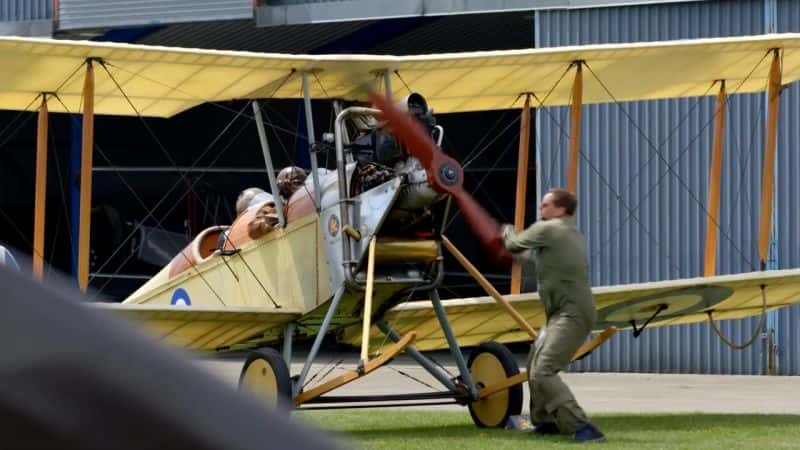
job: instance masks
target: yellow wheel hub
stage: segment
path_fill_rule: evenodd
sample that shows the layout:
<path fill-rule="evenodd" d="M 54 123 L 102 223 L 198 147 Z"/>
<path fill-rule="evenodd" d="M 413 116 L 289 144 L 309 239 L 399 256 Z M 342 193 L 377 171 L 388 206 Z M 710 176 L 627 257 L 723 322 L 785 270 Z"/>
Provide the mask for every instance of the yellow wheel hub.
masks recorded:
<path fill-rule="evenodd" d="M 475 416 L 485 427 L 495 427 L 500 425 L 504 418 L 509 405 L 509 393 L 507 389 L 495 393 L 471 404 L 471 409 Z M 475 383 L 483 387 L 492 385 L 500 382 L 506 379 L 506 373 L 500 360 L 491 353 L 486 352 L 480 354 L 474 359 L 470 369 L 471 374 Z"/>
<path fill-rule="evenodd" d="M 244 373 L 240 384 L 245 387 L 251 392 L 263 401 L 272 406 L 277 405 L 278 393 L 278 383 L 276 375 L 270 364 L 265 359 L 257 359 L 250 363 Z"/>

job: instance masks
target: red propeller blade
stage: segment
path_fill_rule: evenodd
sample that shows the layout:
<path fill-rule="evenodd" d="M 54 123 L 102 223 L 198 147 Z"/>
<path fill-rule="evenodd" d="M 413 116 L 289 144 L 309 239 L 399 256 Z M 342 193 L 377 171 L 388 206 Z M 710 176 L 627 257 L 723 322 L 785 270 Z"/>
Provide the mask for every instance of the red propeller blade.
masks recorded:
<path fill-rule="evenodd" d="M 382 95 L 374 92 L 370 94 L 370 99 L 377 108 L 383 111 L 383 116 L 400 142 L 404 144 L 410 154 L 418 159 L 426 171 L 428 181 L 435 190 L 452 195 L 470 230 L 478 239 L 496 266 L 505 269 L 511 268 L 512 256 L 504 247 L 499 223 L 481 207 L 469 193 L 463 189 L 463 169 L 459 163 L 439 149 L 421 125 L 409 115 L 401 110 Z"/>

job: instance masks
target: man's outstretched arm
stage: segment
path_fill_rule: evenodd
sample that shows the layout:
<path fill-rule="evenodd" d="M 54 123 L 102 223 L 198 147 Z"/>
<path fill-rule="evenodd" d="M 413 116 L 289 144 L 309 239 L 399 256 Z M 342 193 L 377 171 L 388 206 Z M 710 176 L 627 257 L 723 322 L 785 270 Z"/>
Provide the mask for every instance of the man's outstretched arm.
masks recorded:
<path fill-rule="evenodd" d="M 546 232 L 547 228 L 544 222 L 537 222 L 517 234 L 513 225 L 507 224 L 502 226 L 502 234 L 504 242 L 506 248 L 513 253 L 517 253 L 532 249 L 546 247 Z"/>

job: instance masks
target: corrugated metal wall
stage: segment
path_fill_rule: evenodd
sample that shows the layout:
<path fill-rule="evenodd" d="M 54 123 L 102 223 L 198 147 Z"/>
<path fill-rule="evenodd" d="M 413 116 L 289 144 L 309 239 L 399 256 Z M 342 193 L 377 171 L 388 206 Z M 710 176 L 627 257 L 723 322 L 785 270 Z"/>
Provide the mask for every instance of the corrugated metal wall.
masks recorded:
<path fill-rule="evenodd" d="M 778 217 L 777 230 L 780 237 L 778 241 L 778 266 L 782 268 L 796 267 L 800 266 L 800 194 L 800 182 L 797 177 L 800 172 L 800 130 L 797 126 L 800 121 L 800 87 L 795 83 L 783 92 L 781 99 L 781 112 L 779 126 L 779 139 L 778 143 L 779 161 L 777 177 L 776 207 L 779 212 Z M 800 307 L 795 306 L 786 312 L 780 312 L 778 325 L 779 339 L 779 359 L 781 373 L 800 374 Z M 778 0 L 777 5 L 777 32 L 800 32 L 800 2 L 793 0 Z"/>
<path fill-rule="evenodd" d="M 713 95 L 707 98 L 583 106 L 579 223 L 587 238 L 594 285 L 605 285 L 697 276 L 702 275 L 708 176 L 714 105 Z M 537 12 L 537 43 L 538 47 L 762 34 L 765 27 L 765 1 L 745 0 Z M 737 95 L 730 98 L 725 141 L 718 262 L 718 274 L 744 272 L 757 269 L 757 214 L 760 189 L 764 117 L 764 95 Z M 725 347 L 706 324 L 647 330 L 638 340 L 626 331 L 571 370 L 590 371 L 674 372 L 758 374 L 764 372 L 764 345 L 760 342 L 741 352 Z M 797 146 L 800 142 L 797 130 L 785 125 L 781 130 L 778 165 L 781 169 L 778 188 L 779 258 L 780 267 L 800 267 L 798 247 L 798 196 L 800 180 L 790 175 L 798 170 Z M 564 185 L 570 111 L 565 107 L 539 111 L 542 189 Z M 796 329 L 800 316 L 798 307 L 778 312 L 780 360 L 779 369 L 782 374 L 800 374 Z M 743 341 L 752 334 L 758 322 L 757 318 L 722 323 L 722 330 L 735 341 Z M 797 87 L 782 96 L 781 124 L 798 123 Z M 800 9 L 798 2 L 785 2 L 784 9 Z M 757 70 L 768 71 L 769 59 L 765 59 Z M 728 92 L 733 93 L 736 86 L 728 86 Z"/>
<path fill-rule="evenodd" d="M 53 18 L 53 0 L 0 0 L 0 21 L 22 21 L 45 20 Z"/>
<path fill-rule="evenodd" d="M 204 21 L 254 18 L 253 0 L 148 0 L 126 1 L 88 0 L 60 0 L 58 14 L 59 30 L 66 30 L 108 27 L 150 25 Z"/>

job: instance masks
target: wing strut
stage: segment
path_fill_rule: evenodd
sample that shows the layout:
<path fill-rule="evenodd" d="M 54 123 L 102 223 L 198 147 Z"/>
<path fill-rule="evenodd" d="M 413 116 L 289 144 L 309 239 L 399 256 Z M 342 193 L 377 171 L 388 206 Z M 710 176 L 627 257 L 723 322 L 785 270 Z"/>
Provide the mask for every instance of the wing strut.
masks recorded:
<path fill-rule="evenodd" d="M 717 241 L 719 230 L 719 221 L 720 180 L 722 171 L 723 146 L 725 118 L 727 100 L 724 80 L 720 80 L 720 86 L 716 101 L 715 122 L 712 149 L 711 167 L 710 174 L 708 212 L 707 218 L 704 272 L 705 277 L 716 275 L 716 268 Z"/>
<path fill-rule="evenodd" d="M 42 93 L 42 102 L 38 116 L 37 135 L 35 205 L 34 220 L 33 265 L 33 273 L 34 277 L 41 281 L 43 276 L 44 256 L 46 196 L 47 174 L 47 150 L 49 117 L 47 101 L 47 93 Z"/>
<path fill-rule="evenodd" d="M 80 210 L 78 256 L 78 284 L 81 291 L 85 294 L 88 286 L 89 264 L 90 224 L 92 182 L 94 115 L 94 95 L 95 91 L 94 74 L 92 59 L 86 59 L 86 74 L 84 83 L 83 102 L 82 159 L 81 163 Z"/>
<path fill-rule="evenodd" d="M 384 92 L 387 99 L 391 101 L 393 92 L 391 78 L 391 72 L 389 69 L 385 69 L 383 74 L 384 80 Z"/>
<path fill-rule="evenodd" d="M 569 143 L 570 149 L 568 171 L 568 192 L 577 193 L 578 175 L 578 163 L 580 154 L 581 120 L 581 113 L 583 86 L 582 73 L 583 61 L 577 61 L 573 63 L 576 67 L 576 73 L 573 85 L 571 112 L 571 117 Z"/>
<path fill-rule="evenodd" d="M 778 115 L 779 111 L 779 101 L 781 89 L 781 56 L 780 49 L 773 49 L 773 58 L 769 74 L 768 95 L 768 118 L 765 139 L 761 196 L 761 207 L 759 241 L 759 254 L 762 271 L 765 268 L 769 246 L 772 214 L 775 154 Z"/>
<path fill-rule="evenodd" d="M 530 128 L 531 116 L 530 105 L 531 93 L 525 94 L 525 102 L 521 115 L 518 157 L 514 226 L 517 231 L 522 231 L 525 225 L 526 211 L 526 206 L 527 182 L 530 141 Z M 515 261 L 512 264 L 511 285 L 510 294 L 519 294 L 521 291 L 521 265 Z"/>

